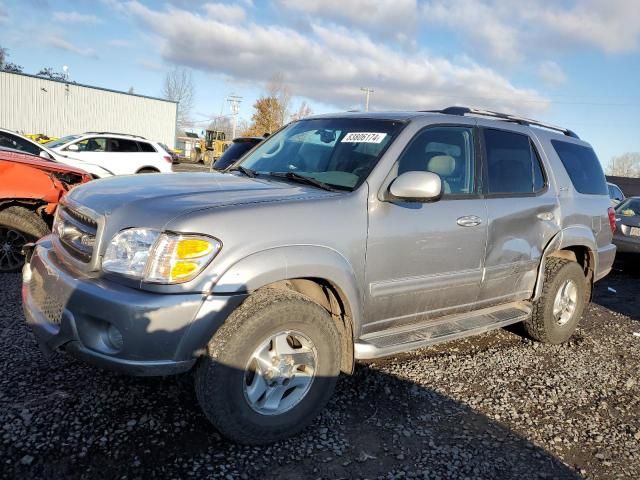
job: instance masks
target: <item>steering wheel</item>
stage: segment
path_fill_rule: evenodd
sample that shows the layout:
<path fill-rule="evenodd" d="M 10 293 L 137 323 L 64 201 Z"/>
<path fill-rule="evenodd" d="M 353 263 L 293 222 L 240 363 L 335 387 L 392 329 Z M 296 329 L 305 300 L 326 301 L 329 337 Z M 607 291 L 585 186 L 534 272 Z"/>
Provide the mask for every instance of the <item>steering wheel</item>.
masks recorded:
<path fill-rule="evenodd" d="M 267 153 L 262 154 L 263 158 L 271 158 L 278 154 L 283 149 L 284 143 L 284 139 L 280 137 L 279 142 L 277 147 L 274 151 Z"/>

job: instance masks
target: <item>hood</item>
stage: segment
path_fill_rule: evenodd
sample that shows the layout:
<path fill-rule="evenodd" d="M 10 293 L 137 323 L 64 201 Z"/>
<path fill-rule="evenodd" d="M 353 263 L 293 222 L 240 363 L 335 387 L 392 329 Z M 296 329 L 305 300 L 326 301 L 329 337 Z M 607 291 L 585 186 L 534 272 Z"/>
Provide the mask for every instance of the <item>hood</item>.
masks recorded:
<path fill-rule="evenodd" d="M 86 172 L 82 170 L 63 164 L 62 164 L 36 156 L 29 154 L 25 154 L 4 150 L 0 150 L 0 160 L 28 165 L 39 170 L 51 172 L 70 173 L 76 174 L 80 176 L 86 176 Z"/>
<path fill-rule="evenodd" d="M 338 195 L 340 194 L 302 185 L 292 184 L 277 180 L 244 177 L 233 174 L 226 174 L 202 172 L 198 173 L 153 174 L 118 176 L 94 181 L 73 190 L 67 197 L 70 203 L 77 203 L 105 217 L 118 217 L 120 226 L 143 226 L 153 228 L 161 228 L 174 217 L 202 209 L 244 204 L 307 199 Z"/>

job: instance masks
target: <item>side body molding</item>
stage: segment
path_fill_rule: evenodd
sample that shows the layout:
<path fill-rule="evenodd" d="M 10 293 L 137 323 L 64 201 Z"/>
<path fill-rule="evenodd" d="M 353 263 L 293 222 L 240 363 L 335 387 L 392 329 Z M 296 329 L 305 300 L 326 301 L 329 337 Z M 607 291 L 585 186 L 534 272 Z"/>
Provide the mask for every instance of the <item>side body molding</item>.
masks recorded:
<path fill-rule="evenodd" d="M 533 300 L 535 301 L 541 296 L 543 287 L 545 266 L 547 257 L 555 251 L 574 246 L 587 247 L 590 251 L 592 256 L 594 272 L 597 271 L 598 263 L 597 251 L 598 252 L 597 242 L 592 230 L 584 226 L 575 225 L 563 229 L 554 236 L 546 245 L 538 270 L 537 280 L 535 286 Z"/>
<path fill-rule="evenodd" d="M 330 282 L 339 290 L 350 307 L 354 330 L 354 338 L 358 338 L 360 332 L 362 317 L 362 293 L 358 287 L 358 283 L 355 272 L 346 258 L 336 251 L 327 247 L 315 245 L 293 245 L 273 248 L 254 253 L 240 260 L 223 273 L 212 289 L 213 294 L 245 293 L 254 291 L 264 286 L 278 281 L 299 278 L 318 278 Z"/>

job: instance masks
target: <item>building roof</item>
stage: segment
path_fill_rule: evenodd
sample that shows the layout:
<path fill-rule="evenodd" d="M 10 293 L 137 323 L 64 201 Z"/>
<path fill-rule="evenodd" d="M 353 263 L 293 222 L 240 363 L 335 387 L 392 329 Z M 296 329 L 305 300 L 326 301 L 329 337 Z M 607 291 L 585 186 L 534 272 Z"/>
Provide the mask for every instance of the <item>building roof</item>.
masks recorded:
<path fill-rule="evenodd" d="M 114 93 L 131 96 L 149 99 L 171 103 L 177 104 L 178 102 L 162 98 L 132 93 L 85 84 L 78 83 L 74 81 L 68 81 L 53 79 L 31 74 L 24 73 L 0 71 L 0 73 L 23 76 L 45 81 L 57 83 L 61 83 L 67 85 L 72 85 L 92 89 Z"/>

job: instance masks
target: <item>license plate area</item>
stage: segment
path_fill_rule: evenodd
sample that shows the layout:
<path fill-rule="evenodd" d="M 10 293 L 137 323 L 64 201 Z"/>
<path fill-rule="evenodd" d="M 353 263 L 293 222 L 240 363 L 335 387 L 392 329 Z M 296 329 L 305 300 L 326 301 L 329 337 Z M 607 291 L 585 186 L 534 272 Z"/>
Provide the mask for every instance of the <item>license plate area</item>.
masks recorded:
<path fill-rule="evenodd" d="M 640 238 L 640 227 L 631 227 L 630 230 L 630 235 L 633 236 L 639 236 Z"/>
<path fill-rule="evenodd" d="M 29 284 L 30 294 L 36 306 L 44 316 L 50 324 L 58 326 L 60 325 L 64 308 L 55 292 L 48 292 L 45 288 L 45 280 L 37 269 L 33 269 Z"/>

